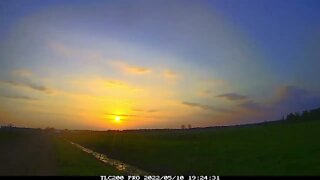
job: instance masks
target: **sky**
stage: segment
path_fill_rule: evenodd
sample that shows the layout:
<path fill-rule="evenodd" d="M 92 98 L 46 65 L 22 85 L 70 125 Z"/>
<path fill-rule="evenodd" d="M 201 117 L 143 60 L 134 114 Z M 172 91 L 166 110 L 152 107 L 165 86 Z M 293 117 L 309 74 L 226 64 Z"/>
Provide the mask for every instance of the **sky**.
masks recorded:
<path fill-rule="evenodd" d="M 280 119 L 288 113 L 320 107 L 320 85 L 319 81 L 320 61 L 320 2 L 316 0 L 154 0 L 71 0 L 67 1 L 59 0 L 0 0 L 0 124 L 5 125 L 11 123 L 16 126 L 40 128 L 51 127 L 66 129 L 90 129 L 94 130 L 158 128 L 179 128 L 183 125 L 197 127 L 220 126 L 264 122 Z"/>

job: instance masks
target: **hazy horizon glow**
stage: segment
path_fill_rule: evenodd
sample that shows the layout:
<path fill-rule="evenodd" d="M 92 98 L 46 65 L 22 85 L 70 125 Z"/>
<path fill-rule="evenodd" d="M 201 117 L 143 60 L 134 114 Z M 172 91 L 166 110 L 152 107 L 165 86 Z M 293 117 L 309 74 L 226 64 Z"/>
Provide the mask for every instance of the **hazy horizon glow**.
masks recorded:
<path fill-rule="evenodd" d="M 66 128 L 73 129 L 95 129 L 178 128 L 183 124 L 198 127 L 252 123 L 279 119 L 286 113 L 320 107 L 320 84 L 318 79 L 320 68 L 320 3 L 316 0 L 301 1 L 297 0 L 266 0 L 162 1 L 81 1 L 2 0 L 0 4 L 0 80 L 0 124 L 12 123 L 17 126 Z"/>

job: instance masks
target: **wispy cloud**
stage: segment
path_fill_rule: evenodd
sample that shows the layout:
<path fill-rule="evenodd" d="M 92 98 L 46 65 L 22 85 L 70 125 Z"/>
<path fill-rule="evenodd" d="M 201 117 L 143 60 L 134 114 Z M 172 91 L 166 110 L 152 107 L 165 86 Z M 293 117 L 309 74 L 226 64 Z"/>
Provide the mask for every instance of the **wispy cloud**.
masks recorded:
<path fill-rule="evenodd" d="M 247 99 L 247 96 L 245 96 L 235 93 L 227 93 L 219 95 L 218 95 L 215 97 L 224 98 L 228 100 L 234 101 L 245 100 Z"/>
<path fill-rule="evenodd" d="M 147 67 L 140 66 L 134 65 L 130 65 L 125 62 L 121 61 L 111 61 L 110 63 L 111 65 L 116 67 L 121 70 L 121 71 L 129 74 L 140 75 L 144 75 L 152 72 L 152 69 Z"/>
<path fill-rule="evenodd" d="M 49 45 L 50 48 L 55 52 L 65 57 L 66 57 L 77 60 L 92 61 L 102 63 L 108 58 L 106 58 L 98 51 L 90 49 L 84 49 L 72 47 L 62 43 L 58 42 L 50 42 Z"/>
<path fill-rule="evenodd" d="M 139 115 L 133 114 L 119 114 L 113 113 L 109 113 L 105 115 L 110 116 L 115 116 L 126 117 L 130 118 L 128 117 L 132 117 L 147 118 L 154 118 L 158 116 L 155 116 L 140 115 L 139 113 Z"/>
<path fill-rule="evenodd" d="M 56 52 L 62 55 L 71 57 L 76 55 L 76 54 L 75 50 L 69 47 L 68 47 L 61 43 L 55 42 L 51 42 L 50 44 L 49 42 L 49 47 L 53 49 Z"/>
<path fill-rule="evenodd" d="M 240 107 L 248 110 L 257 111 L 261 111 L 266 110 L 266 107 L 265 107 L 258 103 L 252 100 L 248 100 L 246 101 L 239 104 L 238 103 L 238 107 Z"/>
<path fill-rule="evenodd" d="M 39 83 L 33 82 L 35 81 L 31 80 L 35 78 L 33 73 L 31 71 L 23 69 L 17 69 L 19 70 L 14 70 L 11 72 L 12 76 L 10 79 L 0 80 L 0 82 L 14 86 L 25 87 L 38 91 L 43 92 L 49 94 L 53 92 L 53 89 L 50 88 L 43 85 Z"/>
<path fill-rule="evenodd" d="M 201 97 L 210 98 L 215 97 L 215 95 L 217 92 L 221 92 L 225 91 L 225 90 L 230 88 L 227 82 L 224 80 L 211 77 L 212 78 L 205 77 L 205 78 L 200 80 L 198 83 L 199 85 L 198 84 L 197 96 Z"/>
<path fill-rule="evenodd" d="M 202 83 L 208 86 L 215 86 L 219 85 L 219 86 L 223 85 L 225 85 L 223 86 L 228 85 L 227 81 L 220 79 L 214 78 L 210 77 L 212 78 L 207 78 L 201 81 Z"/>
<path fill-rule="evenodd" d="M 182 102 L 182 104 L 192 107 L 198 107 L 205 110 L 213 110 L 213 107 L 212 107 L 208 105 L 204 105 L 199 103 L 187 102 Z"/>
<path fill-rule="evenodd" d="M 160 110 L 154 109 L 142 109 L 138 108 L 134 108 L 131 110 L 138 112 L 149 112 L 150 113 L 157 112 Z"/>
<path fill-rule="evenodd" d="M 126 89 L 136 91 L 143 90 L 140 88 L 138 88 L 124 81 L 117 80 L 111 79 L 113 80 L 108 79 L 104 79 L 103 81 L 106 85 L 107 87 L 111 88 L 115 88 Z"/>
<path fill-rule="evenodd" d="M 273 120 L 282 116 L 286 115 L 286 113 L 316 108 L 320 106 L 320 96 L 314 96 L 304 89 L 293 86 L 283 86 L 278 88 L 274 96 L 271 101 L 264 103 L 259 103 L 251 99 L 247 99 L 243 101 L 239 104 L 237 104 L 237 107 L 243 110 L 248 110 L 254 113 L 263 113 L 265 119 Z"/>
<path fill-rule="evenodd" d="M 128 65 L 124 66 L 125 73 L 126 72 L 132 74 L 146 74 L 151 72 L 151 69 L 150 68 L 135 66 L 131 66 Z"/>
<path fill-rule="evenodd" d="M 29 70 L 27 69 L 15 69 L 17 70 L 13 70 L 11 73 L 13 76 L 22 77 L 26 78 L 31 77 L 33 73 Z"/>
<path fill-rule="evenodd" d="M 171 70 L 165 70 L 163 74 L 165 78 L 172 80 L 175 80 L 179 77 L 177 73 Z"/>
<path fill-rule="evenodd" d="M 146 112 L 154 113 L 152 112 L 157 112 L 159 111 L 155 109 L 151 109 Z"/>
<path fill-rule="evenodd" d="M 190 107 L 194 107 L 199 108 L 205 110 L 213 111 L 218 112 L 230 112 L 231 110 L 216 108 L 209 105 L 202 104 L 198 103 L 190 102 L 183 102 L 181 103 Z"/>
<path fill-rule="evenodd" d="M 0 82 L 9 84 L 14 86 L 27 87 L 34 90 L 39 91 L 50 94 L 51 93 L 54 91 L 49 88 L 39 84 L 36 84 L 32 82 L 24 80 L 0 80 Z"/>
<path fill-rule="evenodd" d="M 273 105 L 279 109 L 281 109 L 284 111 L 300 111 L 306 109 L 310 109 L 315 108 L 320 106 L 320 97 L 318 96 L 313 95 L 309 92 L 304 89 L 293 86 L 282 86 L 284 87 L 279 87 L 276 93 L 276 95 L 272 103 Z"/>
<path fill-rule="evenodd" d="M 116 80 L 105 80 L 105 84 L 106 82 L 107 86 L 112 87 L 127 87 L 125 88 L 129 87 L 129 85 L 123 82 Z"/>
<path fill-rule="evenodd" d="M 109 113 L 105 114 L 105 115 L 113 117 L 118 116 L 126 118 L 159 118 L 158 116 L 154 115 L 148 115 L 145 111 L 144 113 L 132 114 L 125 114 Z"/>
<path fill-rule="evenodd" d="M 29 97 L 30 96 L 18 95 L 6 95 L 0 94 L 1 97 L 9 98 L 16 99 L 28 100 L 32 101 L 39 100 L 37 98 Z"/>
<path fill-rule="evenodd" d="M 200 94 L 204 96 L 207 96 L 213 93 L 213 90 L 210 89 L 206 89 L 200 92 Z"/>
<path fill-rule="evenodd" d="M 296 99 L 296 100 L 301 98 L 309 96 L 309 94 L 306 90 L 293 86 L 282 86 L 284 87 L 279 87 L 276 92 L 275 102 L 279 102 L 288 100 L 289 99 L 293 100 Z"/>
<path fill-rule="evenodd" d="M 140 116 L 138 115 L 123 114 L 118 114 L 110 113 L 105 115 L 116 116 L 120 116 L 124 117 L 133 116 Z"/>

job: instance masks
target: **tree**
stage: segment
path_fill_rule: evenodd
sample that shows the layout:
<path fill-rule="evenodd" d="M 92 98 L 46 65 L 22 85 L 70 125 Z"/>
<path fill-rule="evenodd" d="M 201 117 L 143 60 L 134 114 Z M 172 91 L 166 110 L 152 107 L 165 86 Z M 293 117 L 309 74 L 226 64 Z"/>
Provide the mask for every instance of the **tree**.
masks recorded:
<path fill-rule="evenodd" d="M 302 120 L 308 120 L 310 115 L 309 111 L 303 111 L 303 112 L 301 116 Z"/>
<path fill-rule="evenodd" d="M 291 121 L 295 119 L 295 115 L 293 113 L 289 113 L 286 118 L 286 120 Z"/>

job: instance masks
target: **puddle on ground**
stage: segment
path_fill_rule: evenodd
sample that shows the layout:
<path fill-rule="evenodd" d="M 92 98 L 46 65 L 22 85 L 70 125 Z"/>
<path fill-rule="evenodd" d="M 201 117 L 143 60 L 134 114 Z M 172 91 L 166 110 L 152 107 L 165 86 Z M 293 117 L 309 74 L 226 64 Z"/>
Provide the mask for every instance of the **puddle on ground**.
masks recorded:
<path fill-rule="evenodd" d="M 126 164 L 120 161 L 108 158 L 106 155 L 99 153 L 96 152 L 88 148 L 82 146 L 78 144 L 68 140 L 65 141 L 67 141 L 78 148 L 87 153 L 92 155 L 99 160 L 105 163 L 114 167 L 120 171 L 122 171 L 126 173 L 128 175 L 151 175 L 151 173 L 141 170 L 131 165 Z"/>

